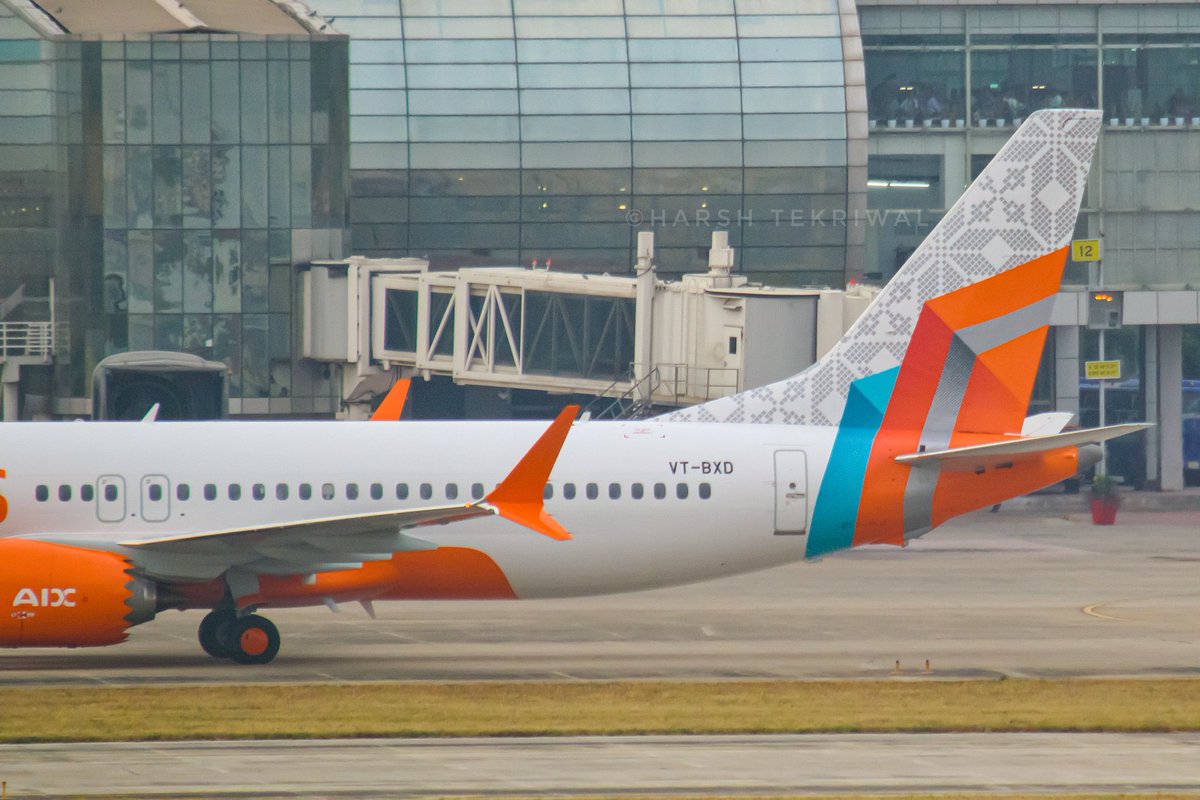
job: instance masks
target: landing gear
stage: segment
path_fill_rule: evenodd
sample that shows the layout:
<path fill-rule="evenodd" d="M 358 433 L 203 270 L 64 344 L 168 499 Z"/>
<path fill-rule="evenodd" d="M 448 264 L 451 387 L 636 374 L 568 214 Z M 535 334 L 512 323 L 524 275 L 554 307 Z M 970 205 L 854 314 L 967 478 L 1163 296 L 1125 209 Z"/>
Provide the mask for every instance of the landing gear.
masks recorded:
<path fill-rule="evenodd" d="M 270 620 L 255 614 L 239 617 L 231 610 L 218 609 L 208 613 L 199 626 L 198 637 L 203 651 L 216 658 L 227 658 L 242 664 L 264 664 L 269 662 L 277 655 L 280 645 L 280 636 L 277 628 Z"/>

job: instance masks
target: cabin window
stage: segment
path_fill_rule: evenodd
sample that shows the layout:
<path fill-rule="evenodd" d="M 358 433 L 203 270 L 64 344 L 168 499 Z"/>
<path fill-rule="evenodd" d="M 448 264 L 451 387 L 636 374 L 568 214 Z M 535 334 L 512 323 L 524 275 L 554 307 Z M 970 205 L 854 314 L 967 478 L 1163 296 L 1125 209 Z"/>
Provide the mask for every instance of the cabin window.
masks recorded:
<path fill-rule="evenodd" d="M 241 496 L 241 489 L 240 484 L 234 483 L 228 484 L 228 496 L 229 500 L 234 501 L 240 500 Z"/>
<path fill-rule="evenodd" d="M 699 484 L 698 491 L 699 497 L 702 499 L 709 499 L 711 496 L 711 485 L 706 482 Z"/>
<path fill-rule="evenodd" d="M 585 492 L 588 499 L 593 500 L 597 499 L 599 492 L 597 483 L 588 483 L 585 487 Z"/>
<path fill-rule="evenodd" d="M 266 489 L 264 484 L 260 483 L 255 483 L 252 487 L 252 495 L 254 500 L 261 501 L 265 499 L 266 495 Z"/>
<path fill-rule="evenodd" d="M 277 500 L 283 501 L 288 499 L 289 495 L 289 486 L 285 483 L 277 483 L 275 489 L 275 493 Z"/>
<path fill-rule="evenodd" d="M 372 500 L 381 500 L 383 496 L 383 487 L 381 483 L 372 483 L 370 486 L 370 495 Z"/>
<path fill-rule="evenodd" d="M 544 489 L 543 495 L 544 499 L 552 499 L 554 496 L 554 489 L 553 484 L 547 483 Z"/>
<path fill-rule="evenodd" d="M 477 501 L 483 499 L 485 492 L 483 484 L 477 482 L 472 484 L 471 489 L 471 493 L 472 499 Z"/>
<path fill-rule="evenodd" d="M 346 498 L 350 500 L 357 500 L 359 495 L 359 486 L 355 483 L 348 483 L 345 488 Z"/>
<path fill-rule="evenodd" d="M 90 484 L 85 484 L 80 487 L 79 497 L 83 502 L 92 502 L 94 498 L 94 487 Z"/>
<path fill-rule="evenodd" d="M 569 482 L 564 484 L 563 489 L 563 498 L 569 500 L 575 499 L 576 493 L 576 488 L 574 483 Z"/>
<path fill-rule="evenodd" d="M 35 497 L 38 502 L 46 502 L 49 498 L 49 488 L 45 485 L 38 485 L 35 490 Z"/>
<path fill-rule="evenodd" d="M 308 483 L 301 483 L 298 488 L 298 494 L 301 500 L 309 500 L 312 496 L 312 486 Z"/>
<path fill-rule="evenodd" d="M 104 495 L 104 499 L 108 502 L 114 502 L 118 500 L 119 494 L 119 489 L 117 484 L 109 484 L 105 486 Z"/>
<path fill-rule="evenodd" d="M 621 487 L 619 483 L 610 483 L 608 490 L 609 499 L 620 499 L 621 495 Z"/>
<path fill-rule="evenodd" d="M 334 484 L 327 482 L 322 484 L 321 489 L 321 495 L 324 500 L 333 500 L 336 494 Z"/>
<path fill-rule="evenodd" d="M 689 486 L 685 483 L 678 483 L 676 489 L 676 495 L 678 499 L 687 499 L 689 494 Z"/>
<path fill-rule="evenodd" d="M 209 483 L 204 486 L 203 492 L 205 500 L 210 501 L 214 501 L 217 497 L 217 488 L 215 484 Z M 107 497 L 107 490 L 106 492 L 106 499 Z"/>
<path fill-rule="evenodd" d="M 459 491 L 456 483 L 448 483 L 445 487 L 445 495 L 446 499 L 451 500 L 457 499 Z"/>
<path fill-rule="evenodd" d="M 72 487 L 69 485 L 60 485 L 58 489 L 58 498 L 60 501 L 67 502 L 71 500 L 72 494 Z"/>
<path fill-rule="evenodd" d="M 397 483 L 395 490 L 395 495 L 398 500 L 406 500 L 409 496 L 409 486 L 405 483 Z"/>
<path fill-rule="evenodd" d="M 644 487 L 640 482 L 636 482 L 631 485 L 631 498 L 641 500 L 644 496 Z"/>
<path fill-rule="evenodd" d="M 432 498 L 432 485 L 428 483 L 422 483 L 419 487 L 419 492 L 421 499 L 428 500 Z"/>
<path fill-rule="evenodd" d="M 653 489 L 654 497 L 657 499 L 664 499 L 666 496 L 666 486 L 662 483 L 655 483 Z"/>
<path fill-rule="evenodd" d="M 163 497 L 163 489 L 161 485 L 157 484 L 152 484 L 147 487 L 147 495 L 150 501 L 156 503 L 162 501 Z"/>
<path fill-rule="evenodd" d="M 190 497 L 190 485 L 185 483 L 181 483 L 176 486 L 176 496 L 179 501 L 187 501 Z"/>

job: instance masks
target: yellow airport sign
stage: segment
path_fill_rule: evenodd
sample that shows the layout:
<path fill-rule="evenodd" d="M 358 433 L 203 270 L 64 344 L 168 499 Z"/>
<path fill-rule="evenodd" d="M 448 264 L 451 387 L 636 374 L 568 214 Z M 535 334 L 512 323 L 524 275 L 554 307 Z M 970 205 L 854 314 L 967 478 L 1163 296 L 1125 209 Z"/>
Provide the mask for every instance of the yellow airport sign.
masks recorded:
<path fill-rule="evenodd" d="M 1085 362 L 1085 378 L 1090 379 L 1106 380 L 1115 379 L 1121 378 L 1121 363 L 1118 359 L 1109 361 L 1091 361 Z"/>
<path fill-rule="evenodd" d="M 1101 260 L 1101 247 L 1099 239 L 1083 239 L 1079 240 L 1073 240 L 1071 244 L 1071 256 L 1073 261 L 1078 262 L 1092 262 Z"/>

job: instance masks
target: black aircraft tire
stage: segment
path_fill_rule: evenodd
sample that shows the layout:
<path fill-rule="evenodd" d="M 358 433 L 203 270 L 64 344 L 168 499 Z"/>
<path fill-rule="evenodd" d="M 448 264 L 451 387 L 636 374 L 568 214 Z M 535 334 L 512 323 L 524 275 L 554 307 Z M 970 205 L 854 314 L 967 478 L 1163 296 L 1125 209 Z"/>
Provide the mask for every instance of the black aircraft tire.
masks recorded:
<path fill-rule="evenodd" d="M 198 631 L 199 642 L 204 652 L 215 658 L 222 659 L 231 657 L 228 651 L 221 642 L 220 631 L 222 626 L 235 620 L 236 616 L 234 612 L 225 610 L 214 610 L 207 614 L 201 622 Z"/>

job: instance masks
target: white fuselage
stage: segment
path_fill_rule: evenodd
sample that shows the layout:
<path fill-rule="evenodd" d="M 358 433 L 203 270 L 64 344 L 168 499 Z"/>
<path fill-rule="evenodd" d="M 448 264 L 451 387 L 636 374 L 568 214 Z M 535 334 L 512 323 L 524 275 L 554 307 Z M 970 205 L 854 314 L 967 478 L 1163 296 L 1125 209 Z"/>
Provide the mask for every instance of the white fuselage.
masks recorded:
<path fill-rule="evenodd" d="M 471 501 L 496 486 L 545 429 L 545 422 L 398 422 L 21 423 L 0 425 L 0 494 L 8 500 L 8 515 L 0 524 L 0 536 L 28 536 L 109 549 L 118 543 L 266 524 Z M 497 516 L 423 527 L 412 532 L 436 545 L 474 548 L 486 554 L 500 567 L 518 597 L 543 597 L 615 592 L 688 582 L 762 568 L 803 558 L 813 505 L 836 433 L 836 428 L 776 425 L 628 422 L 580 422 L 571 429 L 550 478 L 553 493 L 544 506 L 575 538 L 559 543 Z"/>

